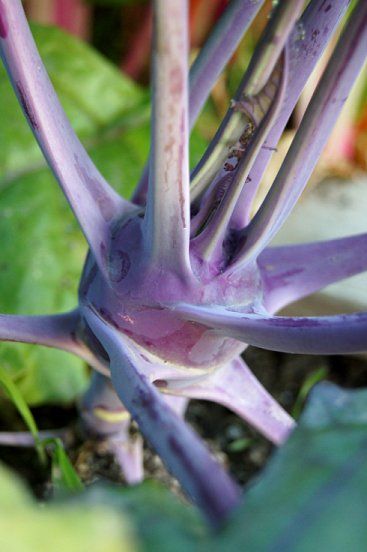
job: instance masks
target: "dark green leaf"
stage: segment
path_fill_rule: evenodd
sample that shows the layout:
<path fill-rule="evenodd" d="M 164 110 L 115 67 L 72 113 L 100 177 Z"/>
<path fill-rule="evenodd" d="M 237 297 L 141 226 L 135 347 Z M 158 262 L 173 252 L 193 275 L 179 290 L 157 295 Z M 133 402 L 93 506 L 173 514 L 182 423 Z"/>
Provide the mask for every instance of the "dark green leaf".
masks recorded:
<path fill-rule="evenodd" d="M 76 501 L 88 504 L 95 504 L 108 505 L 121 512 L 123 518 L 129 520 L 129 525 L 134 528 L 134 533 L 138 535 L 139 549 L 143 552 L 157 551 L 162 552 L 185 552 L 193 550 L 201 550 L 200 545 L 209 545 L 206 539 L 208 532 L 201 520 L 197 510 L 174 497 L 171 492 L 154 482 L 146 482 L 142 485 L 126 489 L 116 486 L 96 485 L 87 490 L 84 494 L 76 496 Z"/>
<path fill-rule="evenodd" d="M 242 505 L 216 545 L 218 550 L 255 552 L 311 552 L 329 550 L 335 552 L 364 550 L 367 539 L 366 509 L 367 499 L 367 390 L 344 391 L 331 384 L 321 383 L 312 391 L 310 401 L 297 429 L 286 444 L 277 452 L 258 481 L 248 489 Z"/>

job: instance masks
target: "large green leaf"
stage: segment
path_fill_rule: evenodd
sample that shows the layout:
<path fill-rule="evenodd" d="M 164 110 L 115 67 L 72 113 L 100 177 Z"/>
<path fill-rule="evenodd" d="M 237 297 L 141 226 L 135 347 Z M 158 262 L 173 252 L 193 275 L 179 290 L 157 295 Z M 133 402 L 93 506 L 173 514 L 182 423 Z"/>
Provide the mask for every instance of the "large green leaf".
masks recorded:
<path fill-rule="evenodd" d="M 344 391 L 331 384 L 321 383 L 311 394 L 311 399 L 301 420 L 300 426 L 285 445 L 277 452 L 260 478 L 246 493 L 243 505 L 236 514 L 235 518 L 218 541 L 215 550 L 258 552 L 316 552 L 327 551 L 340 552 L 365 550 L 367 539 L 367 390 Z"/>

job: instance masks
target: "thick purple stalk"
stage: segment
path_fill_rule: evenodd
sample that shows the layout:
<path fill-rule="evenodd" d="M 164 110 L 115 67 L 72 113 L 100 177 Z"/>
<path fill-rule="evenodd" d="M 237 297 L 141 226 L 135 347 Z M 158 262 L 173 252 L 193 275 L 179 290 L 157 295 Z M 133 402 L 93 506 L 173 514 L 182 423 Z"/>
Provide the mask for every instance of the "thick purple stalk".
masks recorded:
<path fill-rule="evenodd" d="M 231 225 L 237 229 L 243 228 L 248 222 L 251 212 L 252 204 L 262 177 L 284 129 L 305 86 L 313 70 L 318 62 L 347 7 L 349 0 L 335 0 L 331 3 L 324 0 L 312 0 L 302 16 L 299 23 L 294 29 L 288 41 L 289 57 L 289 66 L 287 83 L 285 95 L 281 110 L 272 129 L 269 134 L 250 172 L 249 177 L 237 203 L 236 209 L 232 218 Z"/>
<path fill-rule="evenodd" d="M 212 401 L 223 405 L 235 412 L 274 444 L 279 445 L 286 440 L 292 430 L 295 426 L 295 422 L 271 396 L 252 373 L 241 358 L 237 358 L 228 364 L 220 367 L 204 377 L 199 377 L 188 379 L 177 379 L 167 382 L 167 387 L 164 388 L 165 392 L 183 396 L 192 399 L 202 399 Z M 178 398 L 171 396 L 174 400 Z"/>
<path fill-rule="evenodd" d="M 73 130 L 56 95 L 38 52 L 26 20 L 20 0 L 0 0 L 0 14 L 2 31 L 0 35 L 0 52 L 25 115 L 50 167 L 54 173 L 78 220 L 101 271 L 107 272 L 106 251 L 108 247 L 111 221 L 115 218 L 134 209 L 133 205 L 123 199 L 115 193 L 95 167 Z"/>
<path fill-rule="evenodd" d="M 244 232 L 243 245 L 233 263 L 232 268 L 238 268 L 256 258 L 260 252 L 269 242 L 284 222 L 291 211 L 303 190 L 311 174 L 331 132 L 334 124 L 363 65 L 367 54 L 367 3 L 363 1 L 358 3 L 336 47 L 324 73 L 307 109 L 300 126 L 272 187 L 259 210 Z"/>
<path fill-rule="evenodd" d="M 189 248 L 190 218 L 188 147 L 188 99 L 187 86 L 188 64 L 188 17 L 186 0 L 155 0 L 153 52 L 153 97 L 152 128 L 149 184 L 145 222 L 145 246 L 149 265 L 159 270 L 170 270 L 185 278 L 190 272 Z"/>
<path fill-rule="evenodd" d="M 367 350 L 367 313 L 342 314 L 333 316 L 313 317 L 295 317 L 273 316 L 234 311 L 221 307 L 204 307 L 188 305 L 178 305 L 177 310 L 185 318 L 199 323 L 219 332 L 223 335 L 232 337 L 251 345 L 272 350 L 290 353 L 315 354 L 341 354 L 363 352 Z"/>
<path fill-rule="evenodd" d="M 190 70 L 189 77 L 189 128 L 192 128 L 217 79 L 234 52 L 240 40 L 250 25 L 264 1 L 258 0 L 232 0 L 211 33 L 208 39 L 195 60 Z M 133 195 L 132 200 L 139 205 L 145 205 L 149 178 L 149 167 L 147 163 L 139 183 Z"/>
<path fill-rule="evenodd" d="M 105 348 L 110 358 L 111 377 L 116 391 L 122 401 L 137 422 L 143 434 L 161 457 L 172 474 L 178 478 L 185 491 L 204 513 L 210 522 L 216 525 L 224 520 L 234 506 L 238 503 L 239 491 L 236 486 L 210 455 L 200 440 L 188 426 L 170 409 L 162 396 L 149 381 L 147 377 L 139 368 L 139 359 L 129 347 L 127 339 L 90 311 L 86 311 L 86 317 L 90 326 Z"/>
<path fill-rule="evenodd" d="M 275 312 L 290 303 L 321 289 L 326 286 L 367 270 L 367 234 L 354 236 L 322 242 L 267 248 L 261 253 L 258 259 L 258 264 L 260 268 L 264 285 L 264 302 L 266 309 L 270 312 Z"/>

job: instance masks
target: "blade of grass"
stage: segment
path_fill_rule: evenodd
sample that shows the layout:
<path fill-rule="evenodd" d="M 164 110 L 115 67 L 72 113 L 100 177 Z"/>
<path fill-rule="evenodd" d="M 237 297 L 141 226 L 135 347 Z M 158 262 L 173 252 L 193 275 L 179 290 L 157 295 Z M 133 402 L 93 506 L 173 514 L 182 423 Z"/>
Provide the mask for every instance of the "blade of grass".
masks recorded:
<path fill-rule="evenodd" d="M 325 367 L 323 367 L 316 370 L 307 376 L 303 383 L 299 392 L 292 410 L 292 415 L 296 420 L 300 417 L 304 404 L 310 392 L 315 385 L 327 377 L 327 371 Z"/>
<path fill-rule="evenodd" d="M 52 477 L 52 482 L 55 489 L 61 491 L 81 492 L 85 487 L 66 453 L 62 440 L 59 438 L 51 438 L 42 441 L 42 445 L 52 448 L 52 465 L 51 469 Z"/>
<path fill-rule="evenodd" d="M 55 488 L 63 489 L 75 492 L 83 489 L 83 485 L 78 475 L 74 469 L 65 451 L 62 441 L 59 437 L 53 438 L 40 439 L 40 434 L 36 422 L 30 409 L 16 385 L 4 369 L 0 366 L 0 384 L 3 388 L 23 419 L 33 438 L 41 464 L 46 464 L 46 451 L 51 449 L 52 473 L 52 480 Z"/>
<path fill-rule="evenodd" d="M 41 463 L 44 464 L 46 461 L 45 451 L 41 443 L 37 426 L 34 417 L 18 388 L 6 371 L 0 366 L 0 384 L 4 389 L 9 398 L 17 409 L 33 437 L 35 442 L 35 446 Z"/>

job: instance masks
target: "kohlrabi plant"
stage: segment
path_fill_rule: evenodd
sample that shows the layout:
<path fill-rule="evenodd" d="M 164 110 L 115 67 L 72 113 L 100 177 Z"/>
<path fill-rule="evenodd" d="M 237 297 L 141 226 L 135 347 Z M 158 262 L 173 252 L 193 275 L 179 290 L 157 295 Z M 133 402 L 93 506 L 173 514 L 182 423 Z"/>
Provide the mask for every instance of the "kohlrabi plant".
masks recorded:
<path fill-rule="evenodd" d="M 190 69 L 188 63 L 187 0 L 154 0 L 154 18 L 151 141 L 149 162 L 131 200 L 123 199 L 111 188 L 93 164 L 72 129 L 57 98 L 36 49 L 19 0 L 0 0 L 0 35 L 1 55 L 26 118 L 86 237 L 90 248 L 80 283 L 78 306 L 71 312 L 49 316 L 0 315 L 0 339 L 39 344 L 66 350 L 86 360 L 96 371 L 82 404 L 82 418 L 90 432 L 108 438 L 129 482 L 141 479 L 141 441 L 129 442 L 130 415 L 188 495 L 214 525 L 220 523 L 237 504 L 241 492 L 182 418 L 188 398 L 212 400 L 230 408 L 275 444 L 283 443 L 296 423 L 264 389 L 240 357 L 247 344 L 292 353 L 330 354 L 359 352 L 367 349 L 367 312 L 319 317 L 290 317 L 274 315 L 280 308 L 329 284 L 367 269 L 366 234 L 331 241 L 273 248 L 267 246 L 286 219 L 303 190 L 362 65 L 367 51 L 367 1 L 358 1 L 336 45 L 291 146 L 269 192 L 256 214 L 251 218 L 251 206 L 264 171 L 300 95 L 348 7 L 348 0 L 278 0 L 227 113 L 198 166 L 189 175 L 188 148 L 190 131 L 217 78 L 263 3 L 259 0 L 232 0 Z"/>

